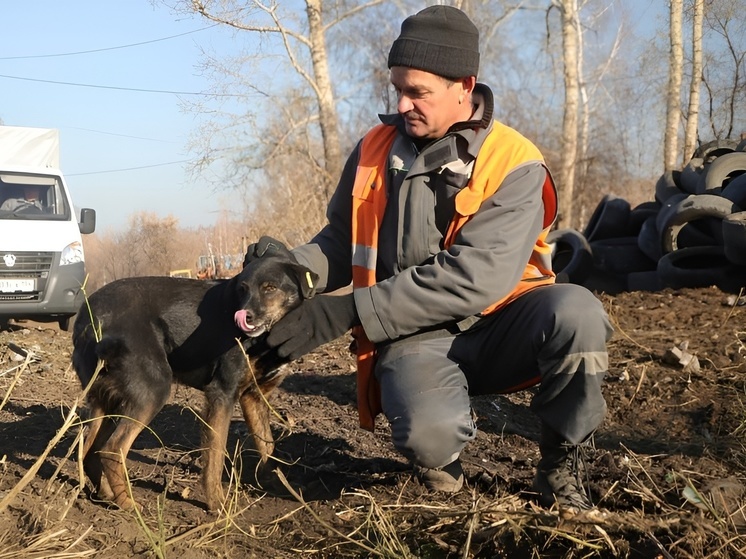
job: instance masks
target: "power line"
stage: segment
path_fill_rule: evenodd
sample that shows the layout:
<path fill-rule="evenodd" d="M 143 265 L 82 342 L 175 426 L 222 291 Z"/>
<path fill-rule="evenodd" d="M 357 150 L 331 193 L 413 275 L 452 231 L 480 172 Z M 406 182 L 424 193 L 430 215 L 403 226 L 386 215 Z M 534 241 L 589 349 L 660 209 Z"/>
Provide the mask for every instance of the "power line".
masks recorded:
<path fill-rule="evenodd" d="M 0 78 L 2 78 L 51 84 L 93 88 L 117 90 L 137 92 L 156 93 L 178 95 L 189 95 L 219 97 L 246 97 L 246 94 L 213 93 L 180 91 L 122 87 L 116 86 L 111 86 L 92 84 L 87 84 L 49 80 L 16 76 L 12 76 L 0 74 Z"/>
<path fill-rule="evenodd" d="M 141 42 L 118 46 L 95 49 L 75 52 L 34 55 L 0 57 L 0 60 L 13 60 L 26 59 L 47 58 L 80 55 L 127 48 L 149 44 L 172 39 L 206 30 L 219 25 L 218 23 L 206 27 L 166 37 Z"/>
<path fill-rule="evenodd" d="M 187 160 L 179 160 L 181 161 L 176 161 L 157 164 L 143 166 L 109 170 L 88 172 L 80 173 L 66 173 L 67 177 L 109 173 L 130 171 L 165 166 L 186 163 L 189 161 Z"/>
<path fill-rule="evenodd" d="M 65 129 L 77 130 L 96 133 L 101 134 L 134 139 L 150 141 L 165 143 L 170 143 L 175 144 L 180 143 L 173 140 L 168 140 L 136 136 L 91 129 L 87 128 L 64 126 Z"/>

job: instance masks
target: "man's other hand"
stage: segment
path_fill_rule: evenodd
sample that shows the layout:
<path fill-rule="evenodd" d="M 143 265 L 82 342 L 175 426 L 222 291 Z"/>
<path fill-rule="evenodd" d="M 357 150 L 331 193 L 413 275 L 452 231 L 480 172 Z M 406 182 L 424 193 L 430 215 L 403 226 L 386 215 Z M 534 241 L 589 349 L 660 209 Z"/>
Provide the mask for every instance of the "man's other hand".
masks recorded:
<path fill-rule="evenodd" d="M 262 236 L 257 242 L 249 245 L 243 261 L 243 268 L 254 260 L 268 256 L 272 256 L 284 258 L 292 261 L 297 262 L 295 258 L 284 243 L 269 236 Z"/>

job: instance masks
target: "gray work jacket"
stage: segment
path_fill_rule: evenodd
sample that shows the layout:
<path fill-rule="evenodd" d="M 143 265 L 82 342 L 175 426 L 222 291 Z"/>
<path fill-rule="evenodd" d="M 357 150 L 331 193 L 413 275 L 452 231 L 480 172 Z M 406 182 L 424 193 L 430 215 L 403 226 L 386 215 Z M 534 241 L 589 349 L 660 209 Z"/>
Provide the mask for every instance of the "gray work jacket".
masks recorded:
<path fill-rule="evenodd" d="M 508 294 L 519 281 L 543 226 L 542 188 L 548 171 L 541 162 L 522 165 L 507 176 L 494 195 L 483 202 L 475 215 L 460 230 L 454 243 L 445 250 L 444 237 L 454 211 L 454 196 L 467 184 L 480 148 L 492 125 L 493 103 L 491 89 L 479 83 L 472 94 L 475 107 L 472 120 L 454 125 L 443 138 L 431 142 L 420 150 L 405 131 L 400 115 L 380 116 L 383 123 L 397 125 L 398 132 L 388 156 L 389 166 L 386 174 L 387 204 L 379 235 L 376 271 L 377 283 L 370 287 L 355 289 L 355 304 L 366 334 L 375 343 L 394 339 L 423 330 L 461 323 Z M 327 210 L 328 224 L 307 244 L 292 250 L 297 259 L 320 275 L 319 290 L 328 292 L 351 284 L 351 247 L 352 193 L 360 147 L 359 143 L 348 159 Z"/>

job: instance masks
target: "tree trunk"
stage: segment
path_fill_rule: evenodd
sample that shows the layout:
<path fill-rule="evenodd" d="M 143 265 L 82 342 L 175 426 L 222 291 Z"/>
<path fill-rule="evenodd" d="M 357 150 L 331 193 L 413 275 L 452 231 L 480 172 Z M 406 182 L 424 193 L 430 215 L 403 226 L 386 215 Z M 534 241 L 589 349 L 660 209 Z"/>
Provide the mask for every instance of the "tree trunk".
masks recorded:
<path fill-rule="evenodd" d="M 579 16 L 578 14 L 577 27 L 578 31 L 577 35 L 578 47 L 577 78 L 578 82 L 579 106 L 578 147 L 577 146 L 574 180 L 574 189 L 583 187 L 586 183 L 589 165 L 588 152 L 590 133 L 590 106 L 588 90 L 584 73 L 584 38 L 580 28 Z M 581 218 L 581 212 L 576 211 L 577 206 L 573 203 L 573 222 L 576 226 Z M 575 196 L 572 198 L 576 199 L 579 197 Z"/>
<path fill-rule="evenodd" d="M 340 176 L 342 168 L 342 158 L 338 127 L 338 121 L 329 71 L 327 50 L 321 13 L 322 0 L 307 0 L 306 3 L 309 26 L 309 36 L 311 57 L 317 92 L 319 108 L 319 120 L 324 149 L 325 167 L 327 178 L 325 182 L 325 194 L 327 201 L 331 196 L 332 188 Z"/>
<path fill-rule="evenodd" d="M 677 167 L 678 159 L 678 133 L 681 109 L 681 91 L 683 64 L 682 18 L 683 8 L 683 0 L 670 0 L 670 7 L 669 34 L 670 40 L 669 63 L 669 76 L 667 94 L 667 110 L 664 140 L 664 171 L 672 171 Z"/>
<path fill-rule="evenodd" d="M 579 49 L 579 37 L 580 31 L 577 0 L 561 0 L 559 4 L 561 12 L 563 47 L 564 80 L 565 98 L 563 120 L 562 143 L 562 151 L 558 178 L 559 200 L 557 228 L 571 227 L 572 222 L 575 174 L 575 167 L 578 150 L 578 117 L 580 94 L 578 71 Z"/>
<path fill-rule="evenodd" d="M 688 105 L 683 154 L 685 163 L 691 158 L 695 150 L 698 134 L 699 107 L 700 101 L 700 91 L 702 79 L 702 38 L 704 14 L 704 0 L 695 0 L 692 27 L 692 58 L 691 79 L 689 91 L 689 101 Z"/>

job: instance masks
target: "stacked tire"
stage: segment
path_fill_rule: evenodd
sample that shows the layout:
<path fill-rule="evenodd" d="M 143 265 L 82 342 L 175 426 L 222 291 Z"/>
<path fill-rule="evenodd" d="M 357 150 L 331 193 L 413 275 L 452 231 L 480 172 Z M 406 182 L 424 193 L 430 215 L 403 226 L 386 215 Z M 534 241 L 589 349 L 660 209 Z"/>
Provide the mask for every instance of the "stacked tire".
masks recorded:
<path fill-rule="evenodd" d="M 718 286 L 723 291 L 738 293 L 746 284 L 746 141 L 719 140 L 702 145 L 682 170 L 665 173 L 656 183 L 654 200 L 632 207 L 625 199 L 609 194 L 601 200 L 582 232 L 566 229 L 552 231 L 546 240 L 552 247 L 553 266 L 558 275 L 557 280 L 581 284 L 595 290 L 610 292 L 645 290 L 653 291 L 668 287 L 672 288 Z"/>

